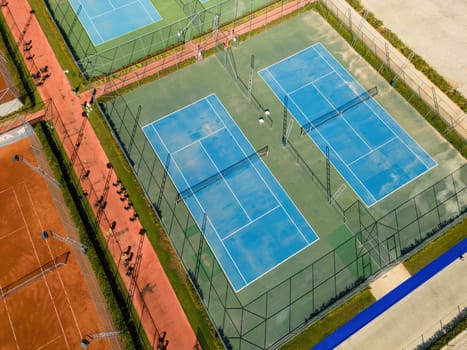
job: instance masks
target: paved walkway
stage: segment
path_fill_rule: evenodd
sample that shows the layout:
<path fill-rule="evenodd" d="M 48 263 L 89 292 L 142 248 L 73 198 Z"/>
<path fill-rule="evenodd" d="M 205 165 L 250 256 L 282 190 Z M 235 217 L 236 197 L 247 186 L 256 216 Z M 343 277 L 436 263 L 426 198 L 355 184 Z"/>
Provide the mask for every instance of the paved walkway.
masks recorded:
<path fill-rule="evenodd" d="M 143 66 L 117 78 L 94 87 L 96 90 L 96 97 L 111 93 L 124 87 L 135 83 L 149 76 L 154 76 L 165 69 L 178 65 L 180 63 L 193 58 L 197 59 L 201 59 L 203 52 L 213 48 L 217 45 L 222 44 L 229 46 L 234 38 L 250 32 L 256 29 L 266 26 L 272 22 L 281 18 L 311 3 L 316 0 L 295 0 L 283 4 L 283 5 L 273 9 L 264 14 L 259 16 L 255 16 L 248 21 L 238 25 L 231 31 L 223 31 L 219 30 L 215 31 L 204 41 L 199 43 L 187 42 L 181 49 L 168 56 L 164 56 L 162 59 L 145 64 L 143 61 Z M 92 90 L 91 89 L 82 93 L 83 98 L 89 98 Z"/>
<path fill-rule="evenodd" d="M 361 0 L 362 5 L 384 22 L 385 26 L 397 34 L 402 41 L 420 55 L 467 98 L 467 63 L 465 59 L 467 55 L 467 2 L 463 0 L 408 0 Z"/>
<path fill-rule="evenodd" d="M 467 96 L 467 65 L 464 58 L 467 54 L 467 3 L 462 0 L 454 0 L 447 3 L 443 0 L 415 0 L 411 1 L 395 0 L 382 1 L 378 0 L 362 0 L 362 5 L 382 20 L 387 27 L 393 31 L 410 47 L 419 54 L 465 96 Z M 421 334 L 424 333 L 425 338 L 432 335 L 439 327 L 441 318 L 447 318 L 448 313 L 459 305 L 467 306 L 466 289 L 467 291 L 467 261 L 458 260 L 430 280 L 387 312 L 365 327 L 341 345 L 338 349 L 410 349 L 422 342 Z M 467 331 L 458 336 L 446 349 L 467 349 Z"/>
<path fill-rule="evenodd" d="M 107 167 L 108 160 L 92 128 L 83 124 L 82 103 L 90 100 L 91 91 L 85 91 L 79 95 L 74 94 L 63 69 L 59 64 L 27 1 L 28 0 L 16 0 L 7 5 L 13 16 L 6 18 L 21 50 L 23 43 L 32 40 L 32 49 L 22 53 L 30 73 L 37 73 L 39 69 L 47 66 L 49 77 L 37 88 L 43 100 L 52 100 L 66 126 L 66 130 L 57 130 L 59 134 L 63 131 L 62 139 L 66 133 L 74 141 L 64 145 L 70 157 L 77 149 L 80 158 L 89 172 L 88 180 L 82 182 L 83 189 L 89 193 L 93 190 L 97 193 L 105 193 L 108 184 L 107 180 L 110 172 L 110 184 L 117 180 L 112 170 Z M 108 222 L 116 221 L 115 231 L 119 234 L 112 234 L 107 237 L 108 246 L 119 268 L 120 273 L 128 288 L 131 289 L 130 279 L 126 275 L 127 269 L 121 263 L 121 251 L 130 245 L 135 254 L 140 243 L 142 243 L 142 253 L 141 268 L 138 275 L 137 285 L 141 293 L 136 293 L 133 299 L 133 303 L 138 313 L 146 315 L 142 317 L 143 325 L 150 341 L 154 343 L 153 337 L 166 330 L 171 349 L 179 350 L 192 349 L 196 341 L 195 335 L 151 245 L 144 236 L 139 235 L 141 226 L 138 220 L 130 221 L 129 216 L 133 214 L 124 209 L 126 202 L 122 203 L 116 187 L 111 186 L 108 194 L 105 212 Z M 307 0 L 295 0 L 262 16 L 255 17 L 250 21 L 235 28 L 235 32 L 216 32 L 204 42 L 199 44 L 188 42 L 181 51 L 173 55 L 147 65 L 116 80 L 111 84 L 103 84 L 96 87 L 96 97 L 128 85 L 178 63 L 198 55 L 200 50 L 206 50 L 221 42 L 228 45 L 234 36 L 243 34 L 267 24 L 311 2 Z M 45 113 L 41 111 L 33 115 L 28 115 L 28 120 L 36 120 Z M 108 232 L 109 228 L 105 221 L 101 221 L 102 232 Z M 81 169 L 76 169 L 77 174 L 81 174 Z M 153 318 L 158 329 L 154 329 Z M 74 146 L 79 139 L 79 146 Z"/>
<path fill-rule="evenodd" d="M 349 350 L 372 349 L 376 350 L 403 349 L 412 349 L 422 342 L 422 333 L 426 339 L 434 334 L 440 327 L 440 319 L 446 322 L 454 316 L 458 306 L 462 309 L 467 306 L 467 296 L 465 292 L 467 288 L 467 260 L 463 261 L 458 259 L 403 299 L 341 344 L 337 349 L 342 350 Z"/>
<path fill-rule="evenodd" d="M 137 281 L 139 288 L 146 293 L 134 296 L 133 303 L 139 315 L 143 309 L 142 298 L 145 303 L 151 314 L 160 332 L 166 331 L 170 345 L 170 349 L 192 349 L 196 341 L 196 336 L 156 255 L 146 237 L 138 235 L 141 225 L 137 220 L 132 222 L 128 219 L 133 214 L 126 211 L 115 188 L 111 186 L 108 196 L 105 212 L 110 221 L 116 221 L 116 230 L 123 233 L 109 240 L 109 247 L 117 264 L 120 263 L 121 247 L 131 246 L 136 255 L 141 236 L 143 240 L 141 267 Z M 25 58 L 30 55 L 34 55 L 33 60 L 26 60 L 31 73 L 36 73 L 37 68 L 48 66 L 48 71 L 50 75 L 38 89 L 43 100 L 52 99 L 66 125 L 68 134 L 76 140 L 82 123 L 82 98 L 74 95 L 66 76 L 35 17 L 30 14 L 31 9 L 27 0 L 10 1 L 8 6 L 16 21 L 17 27 L 11 22 L 11 18 L 7 18 L 14 37 L 20 42 L 21 31 L 17 28 L 27 28 L 24 41 L 32 40 L 32 50 L 23 53 Z M 109 170 L 106 166 L 108 160 L 92 128 L 89 126 L 84 129 L 84 134 L 79 149 L 79 155 L 86 163 L 90 172 L 89 177 L 97 193 L 102 193 Z M 156 332 L 148 317 L 144 317 L 143 324 L 150 341 Z M 121 263 L 119 270 L 122 278 L 129 288 L 130 278 L 125 275 L 126 269 Z M 116 181 L 115 173 L 111 175 L 111 183 Z M 110 227 L 102 227 L 103 232 L 107 231 Z M 70 156 L 72 150 L 67 149 Z"/>

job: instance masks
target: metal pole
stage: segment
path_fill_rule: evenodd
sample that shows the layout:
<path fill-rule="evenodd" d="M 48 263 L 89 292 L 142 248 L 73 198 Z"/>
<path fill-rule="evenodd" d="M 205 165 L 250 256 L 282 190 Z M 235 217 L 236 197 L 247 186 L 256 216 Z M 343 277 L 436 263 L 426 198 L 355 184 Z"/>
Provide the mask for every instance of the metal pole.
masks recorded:
<path fill-rule="evenodd" d="M 283 121 L 283 125 L 282 142 L 283 146 L 286 146 L 287 144 L 287 134 L 286 136 L 287 130 L 287 124 L 288 110 L 287 105 L 288 107 L 288 96 L 285 96 L 284 99 L 284 104 Z"/>

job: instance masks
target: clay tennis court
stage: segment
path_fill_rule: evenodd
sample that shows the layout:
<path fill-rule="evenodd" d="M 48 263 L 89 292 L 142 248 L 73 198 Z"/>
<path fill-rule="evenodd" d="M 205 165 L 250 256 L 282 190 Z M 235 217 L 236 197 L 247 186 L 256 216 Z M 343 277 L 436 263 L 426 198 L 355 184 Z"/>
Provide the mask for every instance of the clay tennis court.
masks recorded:
<path fill-rule="evenodd" d="M 0 268 L 0 349 L 78 349 L 82 339 L 87 335 L 104 331 L 94 304 L 72 248 L 61 241 L 51 238 L 45 240 L 41 238 L 41 231 L 50 230 L 62 236 L 66 233 L 55 208 L 44 178 L 23 162 L 13 162 L 12 157 L 16 154 L 20 154 L 32 164 L 37 164 L 28 137 L 0 148 L 0 254 L 2 262 Z M 88 348 L 111 349 L 106 339 L 93 341 Z M 51 271 L 46 273 L 48 267 Z"/>

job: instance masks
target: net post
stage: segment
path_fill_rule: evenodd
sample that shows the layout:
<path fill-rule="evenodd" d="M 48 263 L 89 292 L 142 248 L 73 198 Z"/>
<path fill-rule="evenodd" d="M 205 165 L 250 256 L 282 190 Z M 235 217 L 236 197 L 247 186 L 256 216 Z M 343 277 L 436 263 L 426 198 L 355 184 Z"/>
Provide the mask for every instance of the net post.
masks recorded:
<path fill-rule="evenodd" d="M 135 122 L 134 123 L 131 136 L 130 141 L 128 148 L 128 154 L 132 153 L 131 152 L 132 147 L 134 143 L 134 140 L 138 125 L 139 125 L 139 121 L 141 113 L 142 107 L 143 106 L 139 105 L 138 108 L 136 115 L 136 116 L 134 119 Z"/>
<path fill-rule="evenodd" d="M 251 101 L 252 90 L 252 86 L 254 71 L 254 56 L 253 54 L 251 55 L 250 64 L 249 76 L 248 85 L 248 101 Z"/>
<path fill-rule="evenodd" d="M 162 180 L 159 194 L 156 205 L 158 209 L 158 210 L 160 214 L 160 209 L 163 196 L 163 193 L 165 188 L 165 184 L 167 179 L 169 166 L 170 166 L 171 156 L 170 152 L 167 156 L 167 157 L 164 168 L 164 174 Z"/>
<path fill-rule="evenodd" d="M 201 263 L 202 252 L 204 247 L 204 236 L 207 220 L 207 216 L 206 212 L 204 212 L 203 217 L 201 228 L 200 239 L 198 248 L 197 257 L 194 276 L 195 274 L 195 279 L 198 280 L 199 271 Z"/>
<path fill-rule="evenodd" d="M 331 191 L 331 187 L 330 168 L 330 152 L 329 147 L 330 146 L 326 145 L 326 187 L 328 200 L 330 200 L 331 196 L 332 196 Z"/>
<path fill-rule="evenodd" d="M 284 100 L 283 105 L 284 105 L 283 118 L 283 123 L 282 142 L 283 146 L 286 146 L 287 144 L 287 126 L 288 108 L 288 95 L 284 96 Z"/>

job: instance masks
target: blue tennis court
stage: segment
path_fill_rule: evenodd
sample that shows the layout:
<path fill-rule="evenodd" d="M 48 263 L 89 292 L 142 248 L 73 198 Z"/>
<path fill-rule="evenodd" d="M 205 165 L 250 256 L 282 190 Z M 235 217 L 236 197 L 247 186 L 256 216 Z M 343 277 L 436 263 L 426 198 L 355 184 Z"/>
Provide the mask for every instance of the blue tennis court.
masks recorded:
<path fill-rule="evenodd" d="M 68 0 L 72 6 L 94 45 L 98 45 L 138 29 L 145 26 L 161 20 L 161 16 L 153 5 L 150 0 L 135 0 L 131 1 L 123 0 Z"/>
<path fill-rule="evenodd" d="M 311 227 L 270 171 L 261 158 L 264 153 L 256 152 L 214 93 L 143 127 L 144 132 L 162 163 L 166 165 L 170 177 L 180 193 L 179 198 L 185 202 L 198 226 L 204 233 L 205 238 L 235 290 L 238 291 L 276 267 L 317 240 L 317 236 Z"/>
<path fill-rule="evenodd" d="M 327 50 L 320 42 L 259 71 L 260 75 L 283 104 L 286 100 L 288 110 L 325 155 L 327 145 L 330 152 L 330 161 L 367 206 L 372 205 L 434 167 L 436 163 L 398 124 Z"/>

